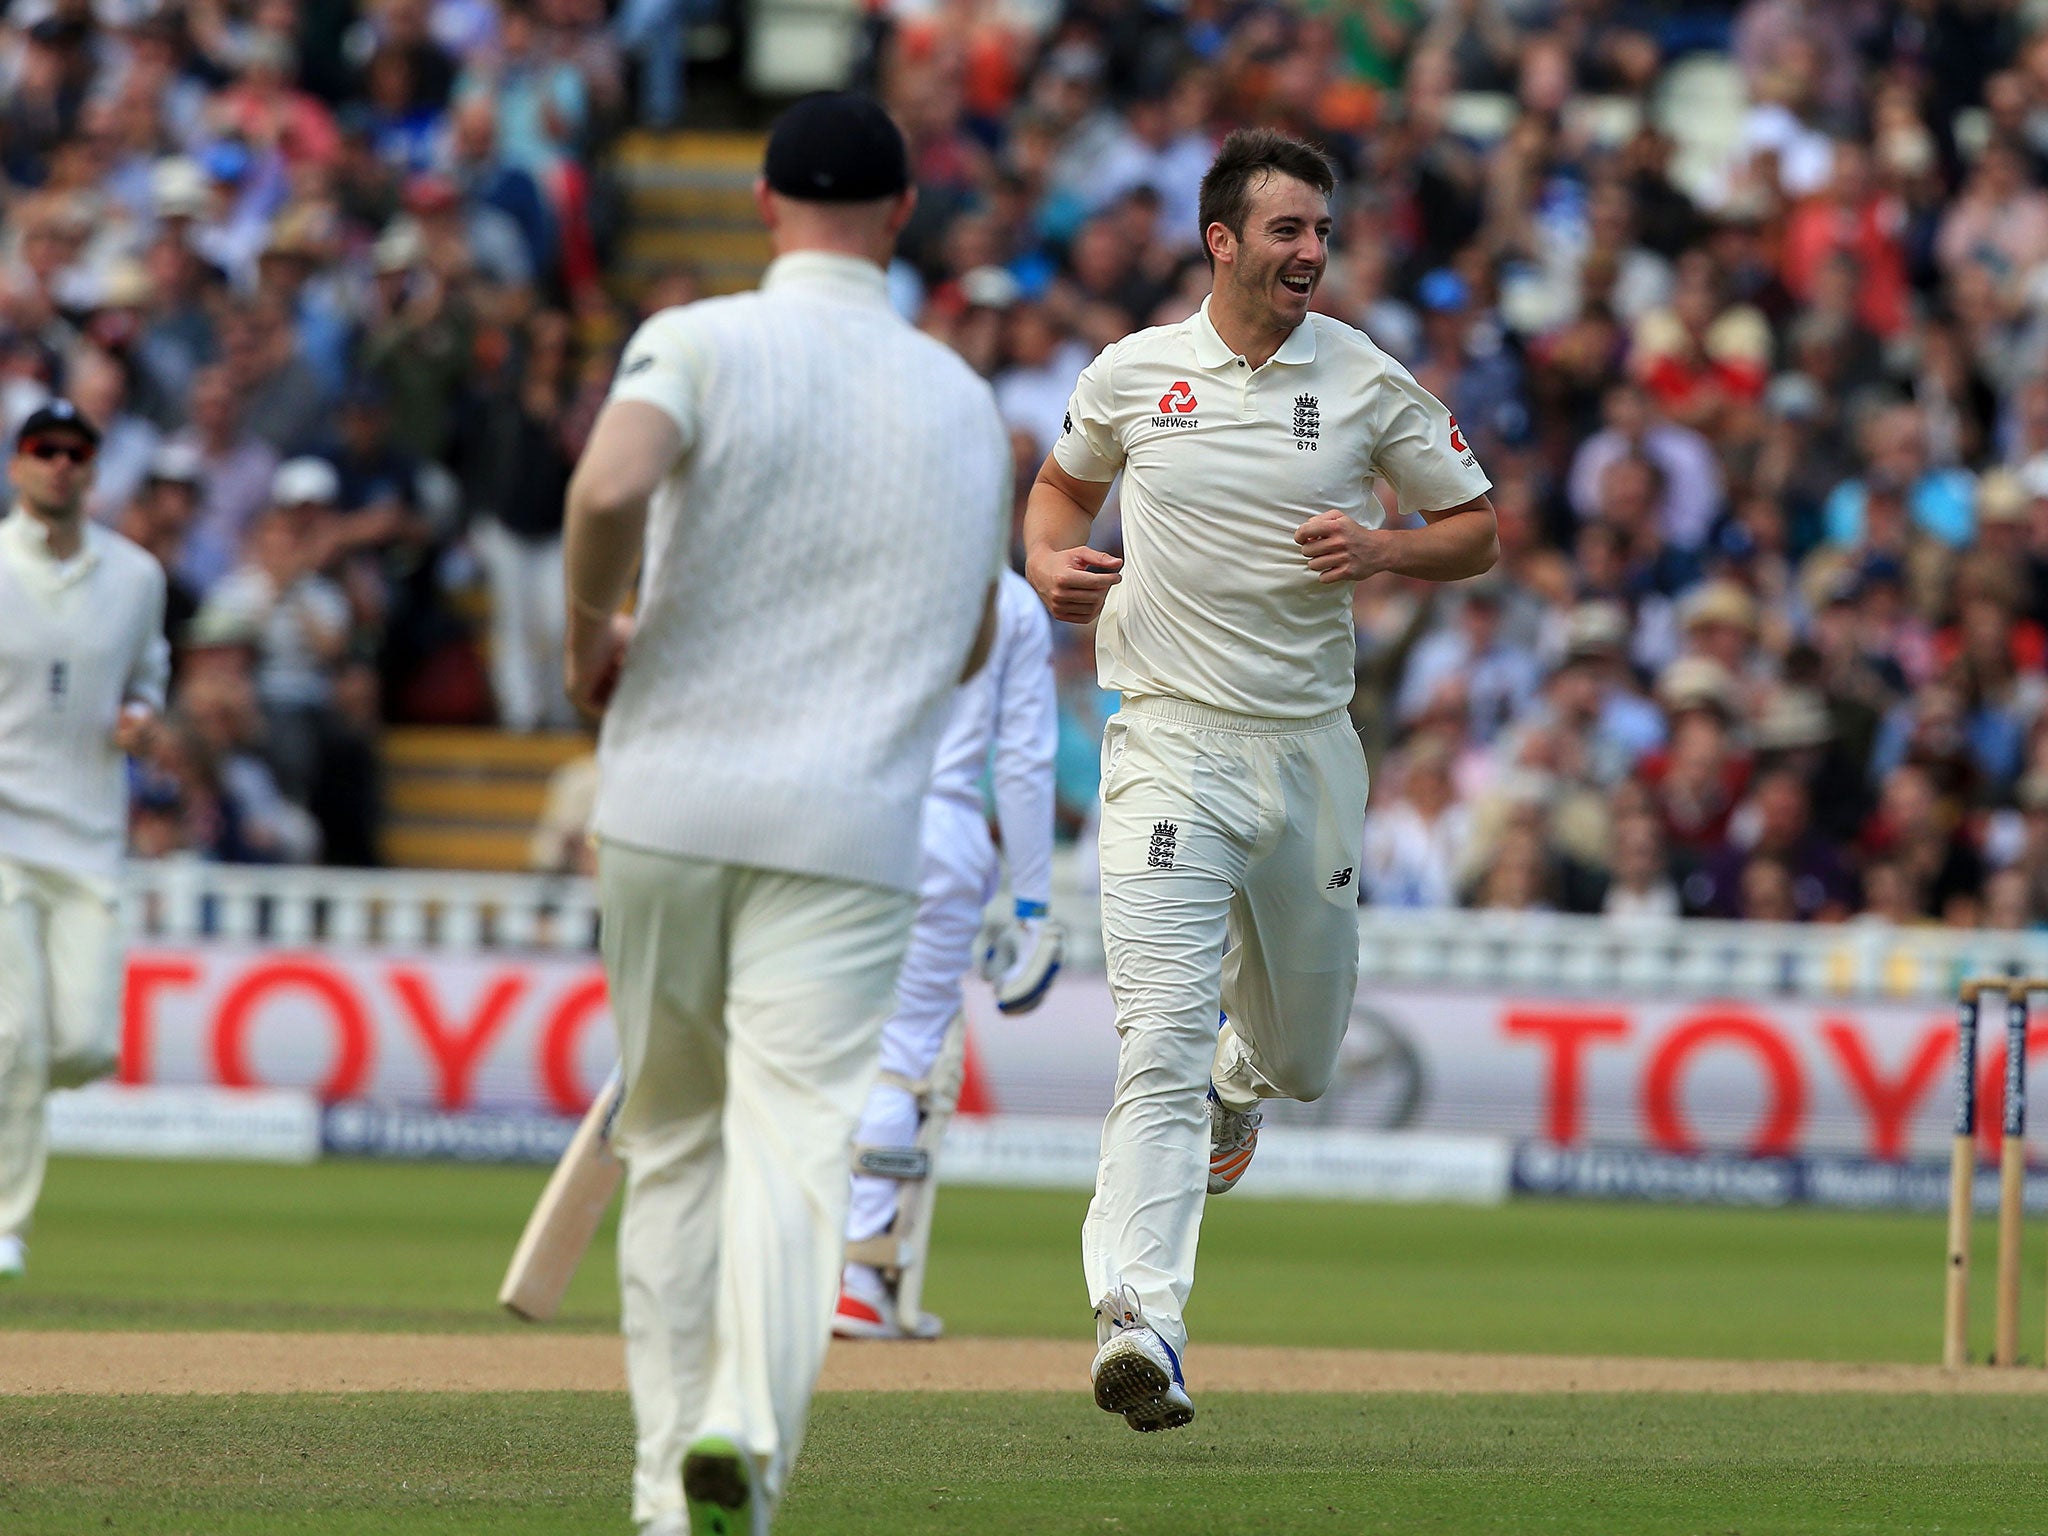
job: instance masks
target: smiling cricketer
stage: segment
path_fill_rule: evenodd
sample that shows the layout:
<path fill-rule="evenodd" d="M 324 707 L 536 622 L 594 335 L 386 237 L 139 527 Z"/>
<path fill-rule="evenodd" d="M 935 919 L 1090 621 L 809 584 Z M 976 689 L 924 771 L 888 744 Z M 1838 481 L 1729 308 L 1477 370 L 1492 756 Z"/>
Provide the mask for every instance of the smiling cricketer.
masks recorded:
<path fill-rule="evenodd" d="M 1252 1160 L 1263 1099 L 1315 1100 L 1328 1084 L 1357 987 L 1357 887 L 1368 774 L 1347 710 L 1354 687 L 1353 585 L 1381 571 L 1446 582 L 1484 573 L 1498 554 L 1489 483 L 1447 409 L 1359 330 L 1309 309 L 1327 260 L 1334 172 L 1319 151 L 1270 129 L 1232 133 L 1204 180 L 1199 209 L 1213 292 L 1187 322 L 1141 331 L 1107 348 L 1080 376 L 1060 438 L 1032 487 L 1025 524 L 1028 577 L 1056 619 L 1096 623 L 1098 683 L 1123 697 L 1103 739 L 1101 854 L 1103 935 L 1120 1039 L 1119 1071 L 1083 1239 L 1084 1272 L 1096 1310 L 1095 1402 L 1141 1431 L 1180 1427 L 1195 1417 L 1180 1366 L 1204 1195 L 1228 1191 Z M 1091 524 L 1120 473 L 1123 556 L 1088 548 Z M 1373 486 L 1383 479 L 1413 527 L 1388 527 Z"/>

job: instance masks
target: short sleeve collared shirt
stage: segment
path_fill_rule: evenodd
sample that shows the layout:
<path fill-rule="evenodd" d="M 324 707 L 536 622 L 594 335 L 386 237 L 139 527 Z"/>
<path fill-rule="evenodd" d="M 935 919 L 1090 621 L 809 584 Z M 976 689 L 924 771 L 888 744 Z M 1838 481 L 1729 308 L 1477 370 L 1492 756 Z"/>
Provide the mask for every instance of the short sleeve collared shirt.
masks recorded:
<path fill-rule="evenodd" d="M 1395 491 L 1403 514 L 1459 507 L 1491 486 L 1448 410 L 1360 331 L 1312 313 L 1267 363 L 1254 370 L 1216 332 L 1205 305 L 1181 325 L 1143 330 L 1103 350 L 1077 383 L 1053 457 L 1073 477 L 1101 483 L 1121 473 L 1125 565 L 1098 624 L 1098 677 L 1102 686 L 1130 696 L 1169 696 L 1257 717 L 1306 719 L 1346 705 L 1354 689 L 1351 583 L 1320 583 L 1292 536 L 1302 522 L 1331 509 L 1376 528 L 1384 517 L 1372 486 L 1383 477 Z"/>

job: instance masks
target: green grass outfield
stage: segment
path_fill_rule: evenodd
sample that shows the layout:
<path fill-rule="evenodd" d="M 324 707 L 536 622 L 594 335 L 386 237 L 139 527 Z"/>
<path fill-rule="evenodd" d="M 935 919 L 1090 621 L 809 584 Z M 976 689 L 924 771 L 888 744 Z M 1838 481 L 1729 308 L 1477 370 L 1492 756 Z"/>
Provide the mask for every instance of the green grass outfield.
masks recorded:
<path fill-rule="evenodd" d="M 1938 1357 L 1944 1236 L 1940 1217 L 1526 1201 L 1495 1208 L 1217 1200 L 1210 1205 L 1190 1323 L 1198 1342 L 1929 1363 Z M 546 1175 L 539 1169 L 332 1162 L 307 1167 L 63 1160 L 53 1161 L 24 1286 L 0 1292 L 0 1327 L 467 1330 L 515 1327 L 492 1304 L 509 1250 Z M 1078 1264 L 1082 1195 L 948 1189 L 941 1196 L 928 1302 L 955 1334 L 1085 1338 L 1092 1328 Z M 618 1316 L 610 1229 L 580 1271 L 559 1326 L 608 1330 Z M 2025 1349 L 2038 1358 L 2042 1346 L 2048 1237 L 2036 1221 L 2025 1265 Z M 1977 1349 L 1988 1350 L 1993 1225 L 1977 1229 Z"/>
<path fill-rule="evenodd" d="M 1235 1533 L 1239 1532 L 1648 1533 L 2048 1532 L 2048 1397 L 1204 1395 L 1191 1431 L 1141 1438 L 1092 1408 L 1078 1385 L 1072 1394 L 832 1394 L 820 1399 L 782 1536 L 947 1532 Z M 1927 1362 L 1939 1337 L 1942 1225 L 1935 1217 L 1534 1203 L 1487 1209 L 1216 1201 L 1210 1210 L 1192 1322 L 1199 1342 Z M 625 1536 L 630 1421 L 618 1394 L 17 1398 L 0 1405 L 0 1531 L 4 1536 L 485 1533 Z M 490 1300 L 511 1243 L 543 1176 L 539 1170 L 335 1163 L 304 1169 L 61 1160 L 54 1164 L 25 1283 L 0 1292 L 0 1328 L 491 1330 L 505 1327 Z M 956 1334 L 1087 1335 L 1076 1252 L 1080 1197 L 950 1189 L 943 1197 L 930 1298 Z M 604 1329 L 616 1315 L 607 1236 L 577 1280 L 568 1326 Z M 2027 1256 L 2026 1347 L 2041 1349 L 2040 1247 Z M 1992 1233 L 1980 1228 L 1980 1273 L 1988 1280 Z"/>
<path fill-rule="evenodd" d="M 823 1396 L 779 1536 L 875 1536 L 879 1533 L 1080 1533 L 1157 1536 L 1252 1532 L 1540 1533 L 1544 1536 L 1615 1536 L 1619 1533 L 1957 1533 L 2012 1536 L 2048 1525 L 2048 1478 L 2041 1466 L 2048 1402 L 2040 1399 L 1702 1397 L 1210 1397 L 1189 1432 L 1138 1437 L 1078 1399 L 1054 1394 Z M 434 1396 L 41 1399 L 11 1407 L 0 1443 L 0 1529 L 12 1536 L 75 1536 L 102 1530 L 167 1536 L 624 1535 L 629 1429 L 624 1401 L 605 1393 L 486 1397 Z"/>

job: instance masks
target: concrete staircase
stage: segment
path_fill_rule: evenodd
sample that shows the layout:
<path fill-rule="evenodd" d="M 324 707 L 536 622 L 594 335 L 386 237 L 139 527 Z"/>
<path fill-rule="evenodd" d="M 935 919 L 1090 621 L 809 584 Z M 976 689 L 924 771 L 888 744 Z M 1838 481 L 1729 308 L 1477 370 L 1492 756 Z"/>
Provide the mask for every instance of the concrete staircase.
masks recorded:
<path fill-rule="evenodd" d="M 385 734 L 386 811 L 382 849 L 387 862 L 398 867 L 477 870 L 523 870 L 528 868 L 528 842 L 544 804 L 549 778 L 558 767 L 593 750 L 593 738 L 577 733 L 510 734 L 490 729 L 403 727 Z"/>
<path fill-rule="evenodd" d="M 628 222 L 614 273 L 635 290 L 683 265 L 694 269 L 708 295 L 754 288 L 769 258 L 769 246 L 752 201 L 752 187 L 761 165 L 765 137 L 751 132 L 663 132 L 635 131 L 625 136 L 614 149 L 613 168 L 626 189 Z"/>

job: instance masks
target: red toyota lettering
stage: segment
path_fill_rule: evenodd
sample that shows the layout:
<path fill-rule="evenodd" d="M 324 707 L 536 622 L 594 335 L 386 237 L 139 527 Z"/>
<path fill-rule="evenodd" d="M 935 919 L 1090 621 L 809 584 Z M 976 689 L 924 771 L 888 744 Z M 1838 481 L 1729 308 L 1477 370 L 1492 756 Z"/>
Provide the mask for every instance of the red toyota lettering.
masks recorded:
<path fill-rule="evenodd" d="M 1684 1121 L 1679 1101 L 1681 1078 L 1692 1057 L 1702 1050 L 1724 1045 L 1739 1047 L 1753 1054 L 1762 1066 L 1771 1089 L 1771 1104 L 1750 1142 L 1749 1152 L 1757 1156 L 1783 1155 L 1794 1148 L 1805 1110 L 1806 1090 L 1799 1064 L 1788 1044 L 1775 1030 L 1748 1013 L 1731 1010 L 1699 1014 L 1675 1029 L 1656 1048 L 1645 1071 L 1644 1111 L 1651 1140 L 1664 1150 L 1685 1154 L 1699 1150 L 1698 1140 Z"/>
<path fill-rule="evenodd" d="M 1516 1009 L 1506 1015 L 1503 1028 L 1509 1037 L 1527 1037 L 1548 1048 L 1550 1058 L 1546 1094 L 1546 1137 L 1559 1146 L 1575 1145 L 1581 1135 L 1582 1067 L 1585 1050 L 1598 1043 L 1617 1043 L 1628 1037 L 1629 1025 L 1626 1014 L 1579 1010 Z"/>
<path fill-rule="evenodd" d="M 561 999 L 543 1028 L 539 1063 L 543 1086 L 556 1110 L 566 1115 L 582 1116 L 594 1096 L 594 1089 L 585 1086 L 578 1076 L 575 1057 L 577 1045 L 584 1028 L 604 1011 L 608 1002 L 605 980 L 601 970 L 571 988 Z"/>
<path fill-rule="evenodd" d="M 259 1007 L 275 993 L 293 991 L 305 992 L 325 1005 L 324 1011 L 335 1033 L 336 1049 L 333 1068 L 318 1091 L 323 1100 L 333 1101 L 358 1096 L 367 1081 L 374 1052 L 373 1032 L 366 1011 L 344 977 L 324 963 L 305 958 L 274 961 L 254 967 L 230 988 L 221 1001 L 214 1028 L 213 1049 L 217 1082 L 230 1087 L 261 1086 L 247 1061 L 247 1038 Z"/>
<path fill-rule="evenodd" d="M 525 978 L 515 971 L 504 971 L 492 980 L 467 1023 L 449 1027 L 424 971 L 409 966 L 394 966 L 389 973 L 392 987 L 406 1009 L 439 1072 L 438 1098 L 445 1109 L 465 1108 L 472 1102 L 475 1072 L 493 1039 L 501 1033 L 515 1002 L 525 990 Z"/>
<path fill-rule="evenodd" d="M 1954 1025 L 1936 1024 L 1925 1031 L 1899 1074 L 1886 1078 L 1872 1060 L 1863 1034 L 1852 1022 L 1830 1019 L 1821 1026 L 1821 1036 L 1840 1063 L 1848 1083 L 1870 1118 L 1870 1156 L 1882 1159 L 1904 1158 L 1909 1149 L 1911 1123 L 1919 1104 L 1941 1076 L 1954 1044 Z"/>
<path fill-rule="evenodd" d="M 153 1002 L 157 991 L 193 986 L 199 978 L 199 966 L 190 960 L 151 955 L 131 956 L 126 972 L 117 1081 L 126 1084 L 142 1084 L 151 1081 L 154 1037 Z"/>

